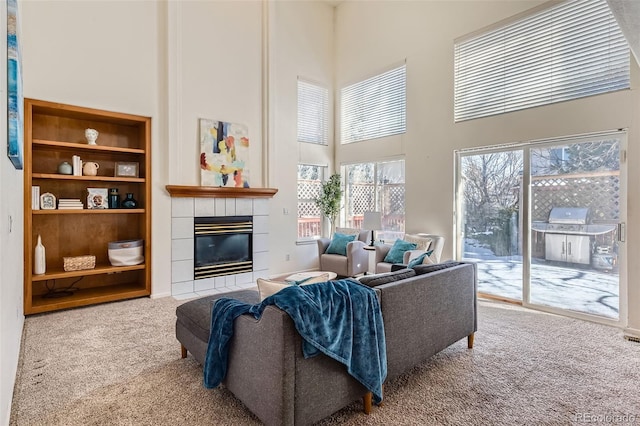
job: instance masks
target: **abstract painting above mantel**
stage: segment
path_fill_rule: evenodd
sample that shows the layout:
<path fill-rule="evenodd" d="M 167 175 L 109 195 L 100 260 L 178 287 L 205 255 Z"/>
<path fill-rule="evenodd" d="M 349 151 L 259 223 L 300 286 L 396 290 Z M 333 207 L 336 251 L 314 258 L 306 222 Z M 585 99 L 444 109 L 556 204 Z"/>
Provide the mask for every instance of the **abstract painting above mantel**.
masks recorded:
<path fill-rule="evenodd" d="M 201 186 L 249 188 L 249 173 L 247 167 L 249 159 L 249 144 L 248 129 L 246 125 L 201 118 L 199 122 L 199 132 L 201 152 L 200 156 Z"/>

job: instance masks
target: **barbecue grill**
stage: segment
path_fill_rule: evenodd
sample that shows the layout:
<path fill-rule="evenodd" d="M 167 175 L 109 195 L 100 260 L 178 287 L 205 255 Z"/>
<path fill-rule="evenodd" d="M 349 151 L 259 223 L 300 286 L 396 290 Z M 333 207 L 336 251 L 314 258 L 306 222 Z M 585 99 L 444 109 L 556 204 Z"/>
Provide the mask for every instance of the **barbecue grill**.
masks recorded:
<path fill-rule="evenodd" d="M 579 207 L 553 207 L 550 212 L 547 222 L 532 222 L 532 229 L 545 234 L 545 260 L 584 264 L 590 264 L 592 251 L 591 244 L 594 236 L 613 231 L 617 225 L 603 224 L 591 224 L 591 218 L 590 209 Z"/>

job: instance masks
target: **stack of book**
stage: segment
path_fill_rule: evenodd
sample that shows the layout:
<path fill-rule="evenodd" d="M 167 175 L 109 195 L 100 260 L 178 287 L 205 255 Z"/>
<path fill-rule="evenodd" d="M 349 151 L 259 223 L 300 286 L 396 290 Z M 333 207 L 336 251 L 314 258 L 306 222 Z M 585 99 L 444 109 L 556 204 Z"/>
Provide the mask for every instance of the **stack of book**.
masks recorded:
<path fill-rule="evenodd" d="M 80 199 L 59 199 L 58 204 L 58 209 L 83 209 L 84 207 Z"/>

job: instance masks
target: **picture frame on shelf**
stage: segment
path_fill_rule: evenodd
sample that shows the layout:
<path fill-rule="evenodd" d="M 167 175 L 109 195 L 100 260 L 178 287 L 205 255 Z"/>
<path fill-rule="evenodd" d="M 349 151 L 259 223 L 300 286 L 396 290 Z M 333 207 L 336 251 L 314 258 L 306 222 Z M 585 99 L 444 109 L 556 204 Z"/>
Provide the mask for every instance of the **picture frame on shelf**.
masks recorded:
<path fill-rule="evenodd" d="M 108 188 L 87 188 L 87 209 L 108 209 Z"/>
<path fill-rule="evenodd" d="M 55 210 L 56 208 L 56 196 L 51 193 L 47 192 L 40 195 L 40 209 L 45 210 Z"/>
<path fill-rule="evenodd" d="M 115 177 L 130 177 L 135 178 L 139 177 L 139 162 L 115 162 L 115 168 L 114 166 L 115 173 Z"/>

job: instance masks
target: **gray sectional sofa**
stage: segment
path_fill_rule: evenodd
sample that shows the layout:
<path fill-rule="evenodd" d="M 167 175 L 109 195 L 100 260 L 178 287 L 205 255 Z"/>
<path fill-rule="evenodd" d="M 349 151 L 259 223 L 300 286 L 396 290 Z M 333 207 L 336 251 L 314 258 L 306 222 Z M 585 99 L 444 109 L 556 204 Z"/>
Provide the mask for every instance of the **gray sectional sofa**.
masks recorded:
<path fill-rule="evenodd" d="M 364 396 L 365 411 L 370 400 L 364 387 L 347 373 L 343 365 L 323 354 L 306 360 L 302 354 L 302 341 L 289 316 L 275 306 L 267 306 L 259 321 L 248 315 L 242 315 L 236 319 L 230 347 L 228 369 L 224 384 L 252 412 L 267 425 L 307 425 L 318 421 Z M 362 283 L 375 288 L 380 300 L 387 346 L 388 382 L 455 342 L 466 337 L 470 349 L 477 329 L 477 305 L 476 301 L 477 277 L 475 264 L 451 262 L 442 266 L 429 265 L 361 278 Z M 205 360 L 212 306 L 220 295 L 201 298 L 183 304 L 177 308 L 176 335 L 181 345 L 183 358 L 189 351 L 200 364 Z M 258 291 L 246 290 L 222 295 L 251 303 L 259 303 Z"/>

